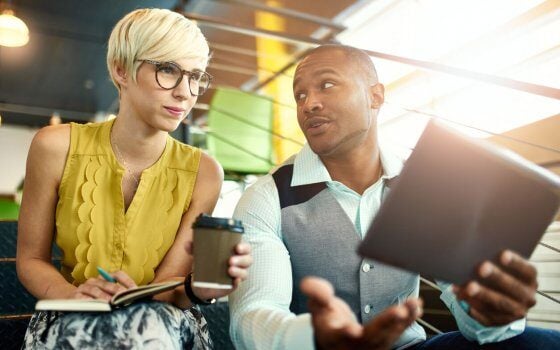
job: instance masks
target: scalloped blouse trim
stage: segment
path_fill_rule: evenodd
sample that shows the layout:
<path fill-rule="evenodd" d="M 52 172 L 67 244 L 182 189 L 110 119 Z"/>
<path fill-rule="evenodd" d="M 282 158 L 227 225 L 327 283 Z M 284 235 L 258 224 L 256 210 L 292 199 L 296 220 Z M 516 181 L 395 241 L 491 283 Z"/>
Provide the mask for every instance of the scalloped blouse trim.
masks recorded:
<path fill-rule="evenodd" d="M 100 178 L 97 174 L 100 174 L 99 170 L 103 167 L 108 166 L 106 163 L 102 164 L 94 157 L 91 156 L 85 170 L 85 176 L 86 180 L 82 185 L 80 189 L 81 199 L 81 203 L 78 208 L 78 218 L 80 223 L 77 227 L 77 234 L 78 244 L 75 250 L 76 264 L 71 274 L 75 284 L 83 283 L 95 268 L 90 260 L 91 254 L 88 253 L 95 243 L 93 231 L 93 224 L 98 218 L 99 207 L 97 205 L 99 201 L 99 193 L 98 186 Z"/>

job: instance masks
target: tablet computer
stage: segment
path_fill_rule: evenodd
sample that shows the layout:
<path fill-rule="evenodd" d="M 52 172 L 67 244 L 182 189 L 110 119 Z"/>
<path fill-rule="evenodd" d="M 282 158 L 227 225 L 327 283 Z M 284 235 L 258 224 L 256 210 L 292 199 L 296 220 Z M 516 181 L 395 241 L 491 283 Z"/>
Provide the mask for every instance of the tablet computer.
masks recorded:
<path fill-rule="evenodd" d="M 474 277 L 476 266 L 484 260 L 496 261 L 500 251 L 510 249 L 528 258 L 560 207 L 560 177 L 534 164 L 511 152 L 493 145 L 484 140 L 470 138 L 431 120 L 400 174 L 390 186 L 386 197 L 358 249 L 360 255 L 444 281 L 461 284 Z"/>

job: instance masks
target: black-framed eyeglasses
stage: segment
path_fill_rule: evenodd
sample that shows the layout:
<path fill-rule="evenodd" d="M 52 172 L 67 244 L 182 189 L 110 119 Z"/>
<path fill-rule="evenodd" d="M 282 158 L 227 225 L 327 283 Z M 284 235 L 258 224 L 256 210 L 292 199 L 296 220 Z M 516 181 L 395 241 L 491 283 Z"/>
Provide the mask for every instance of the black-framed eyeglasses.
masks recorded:
<path fill-rule="evenodd" d="M 172 62 L 161 62 L 150 60 L 141 60 L 144 62 L 151 64 L 155 66 L 155 77 L 158 84 L 161 88 L 168 90 L 173 89 L 181 83 L 184 75 L 187 75 L 189 84 L 188 83 L 190 92 L 193 96 L 201 96 L 206 92 L 212 79 L 212 76 L 206 72 L 199 70 L 190 71 L 184 70 L 176 64 Z"/>

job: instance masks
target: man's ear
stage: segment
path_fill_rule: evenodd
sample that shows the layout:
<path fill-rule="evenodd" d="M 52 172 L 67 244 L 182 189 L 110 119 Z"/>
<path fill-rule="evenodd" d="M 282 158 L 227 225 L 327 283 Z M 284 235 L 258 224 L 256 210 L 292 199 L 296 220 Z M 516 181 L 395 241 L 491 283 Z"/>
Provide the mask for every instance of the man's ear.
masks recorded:
<path fill-rule="evenodd" d="M 369 87 L 370 91 L 371 101 L 371 106 L 369 106 L 373 109 L 379 109 L 383 103 L 384 101 L 384 85 L 380 83 L 376 83 L 376 84 Z"/>
<path fill-rule="evenodd" d="M 114 65 L 112 69 L 113 71 L 113 76 L 114 78 L 121 87 L 126 86 L 128 81 L 128 77 L 126 71 L 122 67 L 115 65 Z"/>

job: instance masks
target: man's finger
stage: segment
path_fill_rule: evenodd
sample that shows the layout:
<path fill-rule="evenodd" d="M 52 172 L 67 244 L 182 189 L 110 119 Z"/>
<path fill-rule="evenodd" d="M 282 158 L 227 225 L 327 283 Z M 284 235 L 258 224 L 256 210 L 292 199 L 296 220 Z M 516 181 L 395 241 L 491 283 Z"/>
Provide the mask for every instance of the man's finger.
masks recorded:
<path fill-rule="evenodd" d="M 404 304 L 403 305 L 407 307 L 409 310 L 411 321 L 413 321 L 419 318 L 423 315 L 423 300 L 419 298 L 413 298 L 406 300 Z"/>
<path fill-rule="evenodd" d="M 333 301 L 334 297 L 334 290 L 331 284 L 327 281 L 323 279 L 316 277 L 305 277 L 300 284 L 300 288 L 301 292 L 307 296 L 310 300 L 310 302 L 314 303 L 318 306 L 326 307 Z"/>
<path fill-rule="evenodd" d="M 504 271 L 499 267 L 487 261 L 482 264 L 478 269 L 478 273 L 481 283 L 485 286 L 504 294 L 521 303 L 531 308 L 536 302 L 534 294 L 534 289 L 527 285 L 510 274 Z"/>
<path fill-rule="evenodd" d="M 228 269 L 228 273 L 232 278 L 236 279 L 237 278 L 241 278 L 239 279 L 244 280 L 247 278 L 248 274 L 247 270 L 245 269 L 233 266 L 230 266 Z"/>
<path fill-rule="evenodd" d="M 481 324 L 485 326 L 490 326 L 492 325 L 492 321 L 482 313 L 475 308 L 471 306 L 469 313 L 470 313 L 470 316 L 476 320 Z"/>
<path fill-rule="evenodd" d="M 356 322 L 348 324 L 346 327 L 343 328 L 343 334 L 350 340 L 355 340 L 363 336 L 363 327 L 358 323 Z"/>
<path fill-rule="evenodd" d="M 407 327 L 411 324 L 414 319 L 411 317 L 411 313 L 408 306 L 402 305 L 398 305 L 389 308 L 384 311 L 366 325 L 364 330 L 365 340 L 368 347 L 373 348 L 390 348 L 398 339 Z"/>
<path fill-rule="evenodd" d="M 505 295 L 492 290 L 476 282 L 472 281 L 458 291 L 458 298 L 462 299 L 468 302 L 471 307 L 477 310 L 487 318 L 493 326 L 506 324 L 524 317 L 527 309 L 525 306 L 517 302 Z"/>
<path fill-rule="evenodd" d="M 251 250 L 251 248 L 250 244 L 243 242 L 241 242 L 235 246 L 235 253 L 243 255 L 244 254 L 250 254 Z"/>
<path fill-rule="evenodd" d="M 251 255 L 246 254 L 244 255 L 239 255 L 233 256 L 229 258 L 229 264 L 235 266 L 243 268 L 247 268 L 251 266 L 253 261 L 253 259 Z"/>
<path fill-rule="evenodd" d="M 501 253 L 499 258 L 500 266 L 506 271 L 518 279 L 530 286 L 536 289 L 537 287 L 537 269 L 530 263 L 526 259 L 515 253 L 509 250 L 506 250 Z"/>

